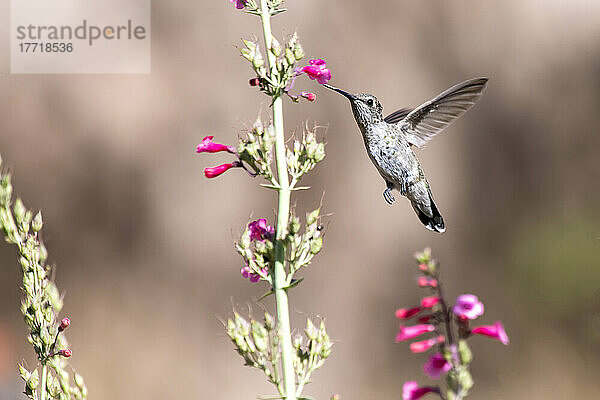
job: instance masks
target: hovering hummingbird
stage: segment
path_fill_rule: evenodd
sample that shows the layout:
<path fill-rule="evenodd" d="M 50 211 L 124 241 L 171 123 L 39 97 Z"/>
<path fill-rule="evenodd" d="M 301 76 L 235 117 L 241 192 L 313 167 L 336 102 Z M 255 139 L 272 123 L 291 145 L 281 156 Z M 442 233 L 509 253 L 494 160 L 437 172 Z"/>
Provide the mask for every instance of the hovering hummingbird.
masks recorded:
<path fill-rule="evenodd" d="M 363 93 L 351 94 L 328 84 L 323 85 L 349 98 L 355 119 L 362 134 L 366 149 L 369 157 L 387 184 L 382 196 L 390 206 L 395 200 L 392 194 L 393 188 L 409 199 L 419 219 L 428 229 L 440 233 L 445 231 L 444 221 L 434 202 L 430 187 L 418 160 L 413 151 L 412 146 L 421 147 L 465 112 L 478 101 L 487 82 L 488 78 L 476 78 L 455 85 L 415 109 L 404 108 L 394 112 L 384 118 L 382 113 L 383 107 L 375 96 Z"/>

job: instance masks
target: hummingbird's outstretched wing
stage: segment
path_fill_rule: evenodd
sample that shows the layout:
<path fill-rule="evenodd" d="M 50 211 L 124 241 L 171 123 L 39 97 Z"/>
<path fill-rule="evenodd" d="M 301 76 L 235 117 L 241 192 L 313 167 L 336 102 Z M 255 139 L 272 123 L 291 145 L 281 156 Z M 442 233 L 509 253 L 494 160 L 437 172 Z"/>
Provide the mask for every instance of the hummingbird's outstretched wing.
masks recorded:
<path fill-rule="evenodd" d="M 421 147 L 455 120 L 462 115 L 472 106 L 478 101 L 488 80 L 487 78 L 475 78 L 458 84 L 448 89 L 437 96 L 433 99 L 423 104 L 412 111 L 402 120 L 398 124 L 401 130 L 406 134 L 408 142 L 418 147 Z"/>
<path fill-rule="evenodd" d="M 398 122 L 405 118 L 413 109 L 411 108 L 402 108 L 390 114 L 384 118 L 384 121 L 389 124 L 393 124 Z"/>

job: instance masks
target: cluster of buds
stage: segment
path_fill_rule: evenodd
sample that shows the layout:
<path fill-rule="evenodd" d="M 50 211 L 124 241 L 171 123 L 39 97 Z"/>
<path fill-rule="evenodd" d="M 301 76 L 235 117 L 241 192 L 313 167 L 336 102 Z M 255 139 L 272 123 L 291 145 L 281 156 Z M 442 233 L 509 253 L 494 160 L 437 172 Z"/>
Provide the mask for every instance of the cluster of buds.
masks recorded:
<path fill-rule="evenodd" d="M 264 322 L 257 321 L 251 318 L 249 322 L 236 312 L 233 319 L 228 319 L 226 326 L 226 332 L 234 344 L 237 352 L 245 359 L 245 365 L 257 368 L 264 372 L 268 380 L 276 386 L 281 394 L 284 393 L 281 381 L 281 372 L 279 366 L 279 361 L 281 357 L 280 340 L 279 332 L 276 325 L 274 317 L 267 312 L 264 315 Z"/>
<path fill-rule="evenodd" d="M 240 49 L 241 55 L 252 64 L 253 69 L 256 74 L 256 78 L 252 78 L 249 82 L 251 86 L 257 86 L 262 91 L 269 96 L 279 96 L 280 94 L 289 92 L 289 87 L 293 79 L 297 74 L 297 69 L 296 65 L 305 55 L 296 33 L 294 33 L 283 47 L 275 37 L 271 37 L 270 49 L 268 49 L 271 66 L 271 71 L 266 68 L 264 59 L 257 42 L 249 40 L 243 40 L 244 47 Z M 303 96 L 310 101 L 314 100 L 314 95 L 307 94 Z M 298 101 L 298 96 L 290 96 L 294 101 Z"/>
<path fill-rule="evenodd" d="M 304 233 L 300 234 L 301 225 L 300 220 L 297 216 L 292 215 L 289 222 L 287 240 L 290 250 L 288 258 L 289 265 L 288 284 L 292 283 L 294 273 L 301 268 L 310 264 L 314 256 L 320 252 L 323 244 L 323 239 L 322 235 L 323 227 L 320 223 L 320 207 L 306 214 L 306 227 Z"/>
<path fill-rule="evenodd" d="M 422 353 L 433 350 L 423 367 L 424 374 L 433 379 L 438 379 L 445 375 L 446 379 L 445 396 L 439 386 L 429 386 L 419 387 L 416 381 L 405 382 L 403 389 L 403 400 L 416 400 L 429 393 L 434 393 L 447 400 L 456 400 L 465 398 L 474 382 L 468 369 L 473 357 L 466 340 L 473 335 L 484 335 L 498 340 L 507 346 L 509 340 L 501 322 L 497 321 L 494 325 L 487 325 L 470 328 L 470 321 L 476 319 L 484 313 L 484 306 L 474 294 L 459 295 L 451 309 L 443 294 L 439 276 L 439 264 L 431 256 L 431 250 L 427 248 L 422 252 L 417 252 L 415 256 L 421 275 L 418 279 L 418 286 L 427 290 L 429 295 L 422 298 L 419 305 L 398 309 L 395 316 L 402 321 L 396 338 L 397 342 L 411 340 L 426 334 L 431 334 L 431 337 L 410 344 L 410 350 L 414 353 Z M 405 322 L 414 319 L 419 323 L 406 327 Z"/>
<path fill-rule="evenodd" d="M 266 219 L 261 218 L 248 224 L 240 239 L 236 244 L 236 249 L 243 259 L 245 264 L 241 270 L 242 276 L 254 283 L 262 279 L 272 284 L 272 280 L 270 275 L 271 267 L 271 263 L 274 258 L 274 237 L 275 231 L 273 227 L 268 225 Z"/>
<path fill-rule="evenodd" d="M 273 148 L 275 140 L 274 126 L 270 125 L 265 128 L 259 116 L 253 125 L 252 130 L 239 140 L 238 151 L 239 159 L 246 164 L 257 174 L 261 175 L 267 180 L 274 184 L 276 184 L 271 166 L 273 159 Z"/>
<path fill-rule="evenodd" d="M 313 169 L 318 162 L 322 161 L 325 157 L 325 144 L 317 141 L 314 131 L 306 129 L 301 141 L 297 140 L 294 141 L 293 150 L 289 148 L 287 150 L 287 163 L 289 172 L 293 180 L 298 181 L 302 175 Z"/>
<path fill-rule="evenodd" d="M 310 379 L 312 372 L 316 370 L 322 366 L 331 353 L 333 345 L 326 331 L 325 325 L 322 319 L 318 329 L 311 320 L 307 318 L 307 324 L 304 333 L 305 338 L 300 334 L 296 335 L 293 340 L 293 345 L 296 351 L 293 363 L 299 388 L 298 393 L 302 392 L 302 388 Z"/>
<path fill-rule="evenodd" d="M 23 278 L 22 283 L 23 299 L 21 305 L 21 311 L 29 328 L 28 339 L 45 371 L 50 367 L 55 374 L 43 373 L 42 377 L 47 380 L 41 383 L 37 368 L 30 372 L 23 366 L 19 367 L 21 376 L 25 383 L 25 394 L 31 399 L 37 400 L 39 395 L 44 398 L 49 397 L 70 400 L 86 399 L 87 391 L 81 377 L 76 375 L 75 387 L 70 385 L 70 374 L 66 370 L 65 358 L 70 357 L 72 353 L 62 332 L 71 324 L 68 317 L 58 321 L 58 314 L 63 306 L 62 298 L 54 282 L 50 280 L 51 268 L 45 264 L 48 254 L 41 240 L 41 232 L 43 225 L 42 215 L 39 211 L 35 216 L 25 206 L 20 199 L 16 199 L 12 205 L 12 187 L 10 174 L 0 169 L 0 226 L 7 242 L 16 245 Z"/>

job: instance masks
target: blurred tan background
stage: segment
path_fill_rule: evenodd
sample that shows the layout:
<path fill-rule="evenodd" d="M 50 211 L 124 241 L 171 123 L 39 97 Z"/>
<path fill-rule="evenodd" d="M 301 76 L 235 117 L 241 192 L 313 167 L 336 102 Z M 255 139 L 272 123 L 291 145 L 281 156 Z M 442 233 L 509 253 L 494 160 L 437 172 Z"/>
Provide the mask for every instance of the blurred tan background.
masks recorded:
<path fill-rule="evenodd" d="M 324 210 L 329 213 L 324 250 L 304 272 L 305 282 L 291 294 L 294 327 L 302 329 L 306 316 L 325 316 L 335 351 L 304 392 L 319 400 L 338 392 L 342 399 L 399 399 L 404 380 L 427 382 L 420 369 L 426 357 L 411 355 L 406 345 L 393 343 L 397 327 L 394 309 L 418 301 L 412 253 L 428 244 L 441 261 L 448 294 L 475 293 L 486 303 L 486 313 L 480 322 L 504 321 L 512 343 L 507 347 L 485 338 L 473 338 L 474 399 L 600 398 L 600 332 L 600 133 L 600 1 L 349 1 L 288 0 L 289 12 L 275 19 L 274 32 L 288 34 L 297 28 L 308 57 L 324 57 L 334 73 L 332 83 L 347 90 L 376 93 L 388 112 L 425 101 L 455 83 L 471 77 L 488 76 L 491 81 L 480 103 L 418 154 L 449 230 L 442 236 L 424 230 L 404 198 L 389 207 L 381 197 L 385 185 L 368 159 L 346 100 L 302 78 L 295 88 L 316 91 L 317 102 L 285 105 L 287 131 L 299 131 L 306 120 L 326 125 L 327 157 L 305 181 L 314 188 L 295 197 L 300 215 L 316 206 L 324 193 Z M 243 37 L 260 34 L 258 21 L 237 11 L 226 1 L 153 1 L 151 75 L 1 75 L 0 80 L 0 153 L 14 171 L 15 189 L 30 207 L 43 209 L 50 260 L 58 265 L 57 283 L 66 294 L 64 313 L 73 319 L 68 333 L 74 354 L 72 364 L 86 377 L 91 399 L 250 399 L 274 393 L 258 371 L 244 367 L 217 320 L 230 314 L 231 308 L 261 310 L 253 301 L 265 291 L 264 284 L 253 285 L 239 276 L 240 261 L 231 244 L 250 217 L 274 217 L 275 195 L 237 169 L 211 181 L 203 178 L 203 168 L 225 162 L 227 155 L 196 156 L 194 147 L 205 135 L 214 134 L 220 142 L 233 143 L 240 131 L 254 122 L 258 109 L 268 111 L 268 99 L 246 83 L 253 76 L 235 48 Z M 3 244 L 0 249 L 0 400 L 21 398 L 15 363 L 24 359 L 33 362 L 19 309 L 19 270 L 12 247 Z M 8 26 L 0 26 L 0 62 L 8 68 Z M 7 25 L 9 1 L 3 0 L 0 7 Z M 264 303 L 273 310 L 272 298 Z"/>

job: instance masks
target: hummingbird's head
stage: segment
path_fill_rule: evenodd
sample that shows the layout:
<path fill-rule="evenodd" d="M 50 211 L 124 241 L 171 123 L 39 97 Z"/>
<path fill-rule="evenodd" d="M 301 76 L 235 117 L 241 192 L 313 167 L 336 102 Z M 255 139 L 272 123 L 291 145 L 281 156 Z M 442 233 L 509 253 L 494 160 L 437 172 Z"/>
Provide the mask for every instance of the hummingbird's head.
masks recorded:
<path fill-rule="evenodd" d="M 370 94 L 361 93 L 357 94 L 352 94 L 325 83 L 324 86 L 339 93 L 349 99 L 356 120 L 359 126 L 365 127 L 371 124 L 383 121 L 383 116 L 382 112 L 383 108 L 381 104 L 376 97 Z"/>

